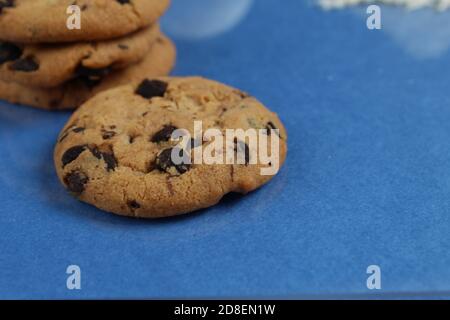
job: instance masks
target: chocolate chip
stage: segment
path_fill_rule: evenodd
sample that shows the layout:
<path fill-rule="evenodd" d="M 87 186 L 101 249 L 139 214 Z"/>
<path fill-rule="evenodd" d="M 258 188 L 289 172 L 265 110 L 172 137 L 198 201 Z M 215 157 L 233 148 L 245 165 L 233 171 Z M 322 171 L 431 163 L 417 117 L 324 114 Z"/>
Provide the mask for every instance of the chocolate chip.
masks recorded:
<path fill-rule="evenodd" d="M 115 0 L 118 2 L 123 5 L 123 4 L 127 4 L 131 2 L 128 0 Z"/>
<path fill-rule="evenodd" d="M 115 154 L 109 153 L 102 153 L 103 160 L 106 162 L 107 166 L 107 171 L 114 171 L 117 166 L 117 161 L 114 155 Z"/>
<path fill-rule="evenodd" d="M 137 201 L 133 200 L 129 200 L 127 203 L 128 206 L 133 210 L 139 209 L 141 207 L 139 203 Z"/>
<path fill-rule="evenodd" d="M 97 146 L 91 147 L 90 145 L 89 150 L 95 158 L 100 159 L 102 158 L 102 154 L 98 148 Z"/>
<path fill-rule="evenodd" d="M 75 73 L 79 76 L 94 77 L 101 77 L 106 75 L 109 73 L 110 69 L 109 67 L 101 68 L 89 68 L 82 65 L 79 65 L 76 69 Z"/>
<path fill-rule="evenodd" d="M 0 0 L 0 13 L 2 13 L 2 10 L 3 8 L 12 7 L 14 6 L 14 0 Z"/>
<path fill-rule="evenodd" d="M 123 50 L 126 50 L 130 48 L 126 45 L 124 44 L 118 44 L 118 47 Z"/>
<path fill-rule="evenodd" d="M 82 65 L 80 65 L 76 68 L 75 73 L 77 78 L 90 88 L 91 88 L 99 84 L 104 77 L 108 75 L 111 71 L 111 67 L 100 68 L 94 69 L 96 68 L 88 68 Z"/>
<path fill-rule="evenodd" d="M 78 146 L 75 146 L 70 148 L 63 154 L 62 158 L 62 162 L 63 168 L 68 164 L 72 162 L 77 159 L 80 155 L 82 153 L 86 150 L 86 146 L 82 145 Z"/>
<path fill-rule="evenodd" d="M 96 146 L 90 146 L 89 149 L 93 155 L 95 157 L 100 160 L 101 159 L 103 159 L 107 165 L 107 171 L 114 171 L 118 164 L 117 160 L 112 150 L 104 151 L 100 150 L 100 148 Z"/>
<path fill-rule="evenodd" d="M 72 130 L 74 133 L 79 133 L 84 131 L 86 129 L 81 127 L 77 127 Z"/>
<path fill-rule="evenodd" d="M 22 58 L 14 61 L 9 67 L 9 69 L 15 71 L 30 72 L 35 71 L 39 69 L 39 65 L 35 60 L 33 56 L 27 56 L 29 57 Z"/>
<path fill-rule="evenodd" d="M 243 99 L 247 98 L 248 96 L 249 98 L 249 94 L 245 92 L 239 90 L 235 90 L 234 92 Z"/>
<path fill-rule="evenodd" d="M 173 148 L 169 148 L 160 152 L 157 156 L 155 164 L 157 169 L 163 172 L 166 172 L 172 174 L 182 174 L 186 172 L 190 169 L 190 165 L 186 163 L 176 164 L 172 161 L 172 152 Z M 180 154 L 180 156 L 183 151 L 184 150 L 179 149 Z"/>
<path fill-rule="evenodd" d="M 157 80 L 151 80 L 145 79 L 138 87 L 136 91 L 136 94 L 140 95 L 145 98 L 149 99 L 155 97 L 163 97 L 167 89 L 168 85 L 166 82 L 164 82 Z"/>
<path fill-rule="evenodd" d="M 70 191 L 77 194 L 81 194 L 84 190 L 87 183 L 89 179 L 88 178 L 85 174 L 79 171 L 73 171 L 65 176 L 63 180 L 67 187 L 69 191 Z"/>
<path fill-rule="evenodd" d="M 110 139 L 116 135 L 116 132 L 112 131 L 106 131 L 104 132 L 103 133 L 102 137 L 105 141 L 106 140 Z"/>
<path fill-rule="evenodd" d="M 136 138 L 140 137 L 140 135 L 136 134 L 130 134 L 129 137 L 129 143 L 132 144 L 135 142 Z"/>
<path fill-rule="evenodd" d="M 60 136 L 59 142 L 61 142 L 65 139 L 66 139 L 70 132 L 79 133 L 84 131 L 85 129 L 86 128 L 78 127 L 72 127 L 74 126 L 70 127 L 62 133 L 61 138 Z"/>
<path fill-rule="evenodd" d="M 247 144 L 241 141 L 239 141 L 235 138 L 234 140 L 235 146 L 234 150 L 238 155 L 244 153 L 245 165 L 248 165 L 250 161 L 250 152 L 249 148 Z"/>
<path fill-rule="evenodd" d="M 169 141 L 173 132 L 178 129 L 177 127 L 170 125 L 164 125 L 163 129 L 162 129 L 156 133 L 155 133 L 151 139 L 151 142 L 157 143 L 165 141 Z"/>
<path fill-rule="evenodd" d="M 6 42 L 0 42 L 0 64 L 2 64 L 8 61 L 11 61 L 19 59 L 22 54 L 22 49 L 12 43 Z"/>

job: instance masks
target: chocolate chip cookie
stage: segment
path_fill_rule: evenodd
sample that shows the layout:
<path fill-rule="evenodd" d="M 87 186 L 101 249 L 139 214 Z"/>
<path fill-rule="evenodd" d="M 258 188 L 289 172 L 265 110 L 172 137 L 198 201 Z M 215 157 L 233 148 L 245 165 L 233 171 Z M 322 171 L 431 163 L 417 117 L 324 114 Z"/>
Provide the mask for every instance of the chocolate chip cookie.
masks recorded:
<path fill-rule="evenodd" d="M 61 44 L 19 45 L 6 42 L 0 42 L 0 80 L 11 81 L 29 86 L 49 88 L 58 86 L 77 76 L 87 76 L 104 75 L 113 70 L 120 69 L 142 60 L 160 34 L 158 24 L 153 26 L 143 29 L 125 37 L 104 41 Z"/>
<path fill-rule="evenodd" d="M 166 217 L 190 212 L 217 204 L 224 195 L 231 192 L 247 193 L 261 186 L 272 179 L 274 175 L 263 175 L 261 170 L 275 166 L 275 162 L 265 162 L 258 157 L 259 151 L 268 149 L 274 141 L 279 141 L 277 148 L 272 148 L 270 154 L 277 157 L 279 168 L 284 163 L 287 151 L 287 134 L 276 114 L 271 112 L 256 99 L 238 90 L 217 82 L 197 77 L 175 78 L 151 78 L 102 92 L 87 102 L 74 113 L 60 134 L 54 153 L 54 160 L 58 176 L 61 182 L 70 192 L 81 200 L 106 211 L 126 216 L 145 218 Z M 214 129 L 218 135 L 234 129 L 253 130 L 259 133 L 256 149 L 245 137 L 229 139 L 222 145 L 205 133 Z M 240 157 L 242 161 L 220 162 L 188 161 L 199 149 L 205 152 L 215 145 L 214 140 L 218 143 L 211 154 L 219 156 L 231 154 L 234 161 Z M 183 149 L 178 141 L 171 138 L 180 128 L 191 137 Z M 204 134 L 196 134 L 200 120 Z M 180 155 L 181 161 L 174 160 L 174 155 Z"/>
<path fill-rule="evenodd" d="M 0 39 L 14 43 L 32 43 L 85 41 L 109 39 L 126 35 L 156 22 L 168 7 L 170 0 L 0 0 Z M 81 29 L 69 29 L 66 22 L 70 16 L 67 12 L 67 8 L 72 5 L 76 5 L 80 8 Z"/>
<path fill-rule="evenodd" d="M 94 95 L 99 92 L 132 81 L 137 81 L 144 78 L 149 75 L 159 76 L 166 75 L 171 71 L 175 62 L 176 50 L 174 45 L 169 39 L 162 35 L 159 35 L 142 61 L 131 65 L 126 68 L 114 71 L 101 69 L 97 72 L 84 72 L 80 74 L 74 79 L 54 88 L 40 88 L 22 85 L 15 82 L 7 81 L 0 81 L 0 98 L 8 101 L 50 110 L 73 109 L 77 107 Z M 95 65 L 97 59 L 92 59 L 89 65 Z M 10 55 L 15 55 L 14 50 L 10 50 Z"/>

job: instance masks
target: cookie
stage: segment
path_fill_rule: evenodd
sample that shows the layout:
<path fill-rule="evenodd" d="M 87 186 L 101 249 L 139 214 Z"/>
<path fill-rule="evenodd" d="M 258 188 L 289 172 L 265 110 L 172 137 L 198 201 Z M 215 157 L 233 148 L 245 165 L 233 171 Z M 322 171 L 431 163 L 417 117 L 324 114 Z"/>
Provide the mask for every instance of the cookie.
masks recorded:
<path fill-rule="evenodd" d="M 238 90 L 217 82 L 197 77 L 185 78 L 166 78 L 150 79 L 104 91 L 88 101 L 75 112 L 60 134 L 54 153 L 54 162 L 60 182 L 76 197 L 103 210 L 125 216 L 148 218 L 166 217 L 190 212 L 217 204 L 224 195 L 231 192 L 247 193 L 261 186 L 272 179 L 274 175 L 261 175 L 261 169 L 271 167 L 274 163 L 263 163 L 254 157 L 255 151 L 246 140 L 233 139 L 231 144 L 217 149 L 217 154 L 228 151 L 233 156 L 240 154 L 242 162 L 220 163 L 173 161 L 172 152 L 181 156 L 193 154 L 195 150 L 211 148 L 212 142 L 194 135 L 194 121 L 202 121 L 203 130 L 214 128 L 223 133 L 227 129 L 257 129 L 267 140 L 259 145 L 259 149 L 268 147 L 272 140 L 278 138 L 280 146 L 269 154 L 278 154 L 279 166 L 285 161 L 287 150 L 287 137 L 285 129 L 276 114 L 272 113 L 256 99 Z M 192 136 L 184 150 L 169 138 L 177 128 L 187 130 Z"/>
<path fill-rule="evenodd" d="M 105 74 L 113 70 L 123 68 L 141 60 L 150 49 L 153 43 L 160 34 L 158 25 L 143 29 L 125 37 L 104 41 L 63 44 L 19 45 L 6 42 L 0 43 L 0 65 L 0 80 L 11 81 L 30 86 L 49 88 L 58 86 L 77 76 L 93 76 Z"/>
<path fill-rule="evenodd" d="M 123 36 L 155 23 L 168 7 L 170 0 L 0 0 L 0 40 L 16 43 L 31 43 L 66 42 L 104 40 Z M 67 8 L 72 5 L 78 5 L 80 9 L 81 29 L 69 29 L 66 22 L 70 16 L 67 12 Z"/>
<path fill-rule="evenodd" d="M 48 89 L 25 86 L 14 82 L 0 81 L 0 98 L 13 103 L 17 103 L 50 110 L 74 109 L 94 95 L 99 92 L 113 87 L 142 79 L 149 75 L 159 76 L 166 75 L 171 71 L 175 62 L 176 50 L 174 44 L 166 37 L 160 36 L 153 44 L 150 50 L 143 60 L 124 69 L 120 69 L 105 76 L 99 75 L 92 77 L 81 76 L 62 85 L 57 87 Z"/>

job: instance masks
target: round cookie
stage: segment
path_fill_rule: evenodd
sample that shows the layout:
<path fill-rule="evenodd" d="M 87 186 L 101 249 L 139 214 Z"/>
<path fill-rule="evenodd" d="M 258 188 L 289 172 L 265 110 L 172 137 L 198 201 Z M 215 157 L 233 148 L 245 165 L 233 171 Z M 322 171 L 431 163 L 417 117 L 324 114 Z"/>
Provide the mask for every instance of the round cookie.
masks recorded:
<path fill-rule="evenodd" d="M 151 24 L 155 23 L 168 7 L 170 0 L 36 0 L 0 0 L 0 40 L 16 43 L 74 42 L 109 39 L 126 35 Z M 67 8 L 72 5 L 78 5 L 80 9 L 81 29 L 69 29 L 66 22 L 70 16 L 67 12 Z"/>
<path fill-rule="evenodd" d="M 153 43 L 160 34 L 158 25 L 143 29 L 125 37 L 105 41 L 88 43 L 88 42 L 64 44 L 16 45 L 11 43 L 0 43 L 0 79 L 6 81 L 13 81 L 24 85 L 47 88 L 55 87 L 77 76 L 89 76 L 93 77 L 104 74 L 113 70 L 123 68 L 141 60 L 150 49 Z"/>
<path fill-rule="evenodd" d="M 267 145 L 260 143 L 259 148 L 267 148 L 276 135 L 279 140 L 279 147 L 273 151 L 272 156 L 278 151 L 280 168 L 285 161 L 287 150 L 287 137 L 285 129 L 276 114 L 272 113 L 256 99 L 223 84 L 202 78 L 187 78 L 159 78 L 123 86 L 100 93 L 80 107 L 72 116 L 60 134 L 54 153 L 54 162 L 59 179 L 67 189 L 81 200 L 106 211 L 126 216 L 145 218 L 165 217 L 187 213 L 217 204 L 224 195 L 231 192 L 248 193 L 272 179 L 274 175 L 262 175 L 260 170 L 275 164 L 258 161 L 246 140 L 233 139 L 231 146 L 218 149 L 217 154 L 229 150 L 232 156 L 238 153 L 244 161 L 232 164 L 178 163 L 172 161 L 171 154 L 177 143 L 169 139 L 176 128 L 188 130 L 193 137 L 190 143 L 193 153 L 201 147 L 204 151 L 212 144 L 194 135 L 194 121 L 202 120 L 203 132 L 214 127 L 222 132 L 228 129 L 258 129 L 267 138 Z M 268 130 L 278 128 L 279 132 Z"/>
<path fill-rule="evenodd" d="M 18 103 L 44 109 L 54 110 L 73 109 L 77 107 L 94 95 L 101 91 L 134 81 L 138 81 L 149 75 L 158 76 L 168 75 L 174 66 L 176 55 L 176 50 L 174 44 L 166 37 L 160 36 L 153 44 L 150 50 L 146 55 L 143 60 L 126 68 L 115 71 L 101 78 L 95 79 L 88 77 L 80 77 L 57 87 L 48 89 L 25 86 L 14 82 L 0 81 L 0 98 L 8 101 L 12 103 Z"/>

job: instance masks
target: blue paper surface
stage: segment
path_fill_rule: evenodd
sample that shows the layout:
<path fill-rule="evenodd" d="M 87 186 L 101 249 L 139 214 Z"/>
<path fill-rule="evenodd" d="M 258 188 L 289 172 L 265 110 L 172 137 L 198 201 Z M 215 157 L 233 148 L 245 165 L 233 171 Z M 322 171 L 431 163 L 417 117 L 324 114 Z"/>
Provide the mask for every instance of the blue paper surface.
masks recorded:
<path fill-rule="evenodd" d="M 218 206 L 184 217 L 153 221 L 132 220 L 104 213 L 71 197 L 58 182 L 53 165 L 52 154 L 57 135 L 70 114 L 47 112 L 0 102 L 0 298 L 112 298 L 237 297 L 260 298 L 343 297 L 450 297 L 450 98 L 449 94 L 450 42 L 440 27 L 448 25 L 449 14 L 425 10 L 413 12 L 383 7 L 383 30 L 369 31 L 366 27 L 364 7 L 326 12 L 307 2 L 295 0 L 255 0 L 245 18 L 228 31 L 206 38 L 196 30 L 192 39 L 172 28 L 179 1 L 164 19 L 163 27 L 174 37 L 179 51 L 175 75 L 200 75 L 222 81 L 251 93 L 279 115 L 287 127 L 289 150 L 287 161 L 280 173 L 270 184 L 246 196 L 228 196 Z M 382 290 L 370 291 L 366 286 L 366 268 L 374 263 L 382 269 Z M 81 290 L 68 290 L 66 269 L 70 264 L 81 267 Z"/>

